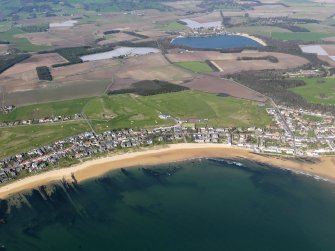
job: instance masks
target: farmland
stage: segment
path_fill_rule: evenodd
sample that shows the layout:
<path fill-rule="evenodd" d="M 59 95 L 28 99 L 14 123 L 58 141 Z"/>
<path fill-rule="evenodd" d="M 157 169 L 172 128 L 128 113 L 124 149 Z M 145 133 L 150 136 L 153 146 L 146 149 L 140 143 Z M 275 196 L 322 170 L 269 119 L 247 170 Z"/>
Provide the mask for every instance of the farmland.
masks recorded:
<path fill-rule="evenodd" d="M 24 52 L 31 52 L 43 50 L 50 48 L 49 46 L 39 45 L 35 45 L 30 42 L 27 38 L 21 38 L 17 37 L 17 35 L 22 34 L 24 34 L 24 32 L 18 28 L 12 28 L 12 29 L 0 33 L 0 41 L 6 41 L 10 42 L 10 44 L 14 45 L 16 48 Z"/>
<path fill-rule="evenodd" d="M 75 99 L 87 97 L 98 96 L 102 95 L 111 82 L 107 80 L 93 81 L 85 80 L 77 81 L 61 83 L 55 84 L 57 83 L 48 84 L 48 86 L 44 88 L 41 88 L 19 92 L 13 92 L 5 94 L 5 99 L 8 104 L 13 104 L 18 106 L 22 106 L 30 104 L 43 103 L 58 101 Z"/>
<path fill-rule="evenodd" d="M 191 89 L 206 92 L 217 94 L 223 94 L 244 99 L 256 101 L 261 102 L 265 102 L 267 98 L 260 94 L 244 86 L 227 79 L 222 79 L 218 77 L 214 76 L 198 76 L 191 81 L 183 84 L 182 85 Z"/>
<path fill-rule="evenodd" d="M 335 78 L 305 78 L 303 79 L 306 84 L 305 86 L 302 86 L 290 89 L 293 92 L 300 95 L 308 101 L 312 103 L 331 105 L 335 105 Z"/>
<path fill-rule="evenodd" d="M 203 62 L 193 61 L 189 61 L 191 62 L 176 62 L 175 64 L 186 69 L 191 71 L 195 73 L 201 73 L 212 72 L 212 70 L 209 65 Z"/>
<path fill-rule="evenodd" d="M 179 23 L 175 21 L 174 21 L 172 22 L 171 22 L 160 24 L 157 25 L 157 28 L 162 29 L 165 31 L 178 31 L 185 30 L 187 27 L 186 26 Z"/>
<path fill-rule="evenodd" d="M 230 32 L 237 32 L 263 36 L 270 37 L 273 32 L 285 32 L 289 33 L 289 31 L 285 29 L 277 27 L 265 26 L 257 25 L 259 26 L 243 26 L 235 27 L 227 29 Z"/>
<path fill-rule="evenodd" d="M 3 75 L 4 75 L 8 76 L 13 74 L 13 75 L 33 70 L 40 66 L 52 66 L 53 64 L 66 63 L 67 61 L 57 53 L 50 53 L 46 54 L 35 54 L 30 57 L 30 58 L 23 61 L 15 65 L 9 69 L 5 71 Z"/>
<path fill-rule="evenodd" d="M 272 32 L 272 37 L 273 39 L 282 40 L 300 40 L 306 42 L 320 41 L 321 39 L 329 37 L 334 37 L 335 35 L 335 34 L 331 34 L 315 32 Z"/>
<path fill-rule="evenodd" d="M 255 70 L 272 69 L 285 69 L 299 67 L 309 62 L 305 59 L 297 56 L 282 53 L 270 52 L 261 52 L 249 50 L 238 53 L 222 53 L 210 51 L 198 51 L 190 53 L 174 53 L 172 50 L 167 56 L 171 61 L 176 63 L 182 66 L 192 67 L 188 69 L 200 70 L 202 69 L 200 65 L 192 62 L 199 62 L 199 64 L 201 60 L 209 60 L 213 61 L 223 69 L 224 74 L 233 73 L 241 71 Z M 269 55 L 278 59 L 278 62 L 271 62 L 267 60 L 244 60 L 242 59 L 248 57 L 255 58 L 264 57 L 268 57 Z"/>

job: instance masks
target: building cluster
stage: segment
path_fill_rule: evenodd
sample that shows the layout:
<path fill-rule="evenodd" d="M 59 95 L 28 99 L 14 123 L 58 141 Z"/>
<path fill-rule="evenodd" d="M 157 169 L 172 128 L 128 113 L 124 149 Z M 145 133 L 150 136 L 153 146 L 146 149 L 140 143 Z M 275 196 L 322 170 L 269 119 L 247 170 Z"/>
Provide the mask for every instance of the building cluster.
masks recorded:
<path fill-rule="evenodd" d="M 64 122 L 69 121 L 82 119 L 83 118 L 82 114 L 75 114 L 71 116 L 56 116 L 40 118 L 26 120 L 6 121 L 0 122 L 0 128 L 10 127 L 22 125 L 40 124 L 51 123 Z"/>
<path fill-rule="evenodd" d="M 292 155 L 315 156 L 335 153 L 335 117 L 333 116 L 310 112 L 301 109 L 297 110 L 281 106 L 277 106 L 274 108 L 267 108 L 267 113 L 273 117 L 273 125 L 266 128 L 258 128 L 254 127 L 244 128 L 223 128 L 197 127 L 189 121 L 176 121 L 176 125 L 167 127 L 163 127 L 152 129 L 146 129 L 136 130 L 128 129 L 113 131 L 108 131 L 98 134 L 92 132 L 88 132 L 73 136 L 46 146 L 0 160 L 0 183 L 19 177 L 23 174 L 34 172 L 47 168 L 51 168 L 64 162 L 73 163 L 74 161 L 83 159 L 100 154 L 124 148 L 133 148 L 159 144 L 185 142 L 204 143 L 211 143 L 224 144 L 228 146 L 235 146 L 259 153 L 287 154 Z M 165 118 L 173 118 L 167 114 L 159 114 Z"/>
<path fill-rule="evenodd" d="M 0 184 L 16 177 L 20 177 L 20 174 L 25 173 L 29 173 L 57 165 L 62 160 L 73 160 L 85 158 L 110 151 L 123 148 L 128 148 L 151 145 L 155 143 L 157 144 L 165 142 L 170 142 L 184 139 L 182 127 L 174 127 L 158 128 L 151 130 L 131 130 L 107 131 L 100 134 L 96 134 L 92 132 L 87 132 L 62 140 L 56 142 L 52 144 L 23 153 L 0 160 Z"/>
<path fill-rule="evenodd" d="M 13 111 L 14 111 L 15 107 L 14 105 L 7 105 L 5 106 L 0 106 L 0 113 L 8 114 L 9 113 Z"/>
<path fill-rule="evenodd" d="M 312 69 L 308 70 L 300 69 L 299 70 L 291 72 L 288 72 L 284 74 L 285 77 L 289 77 L 293 78 L 298 77 L 322 77 L 325 73 L 326 72 L 319 70 L 321 69 Z"/>
<path fill-rule="evenodd" d="M 331 154 L 335 154 L 335 116 L 323 114 L 300 109 L 293 109 L 281 106 L 276 109 L 274 108 L 268 108 L 267 110 L 269 114 L 273 116 L 274 121 L 283 132 L 281 137 L 283 142 L 276 142 L 277 146 L 283 145 L 287 145 L 295 154 L 311 156 L 315 156 Z"/>

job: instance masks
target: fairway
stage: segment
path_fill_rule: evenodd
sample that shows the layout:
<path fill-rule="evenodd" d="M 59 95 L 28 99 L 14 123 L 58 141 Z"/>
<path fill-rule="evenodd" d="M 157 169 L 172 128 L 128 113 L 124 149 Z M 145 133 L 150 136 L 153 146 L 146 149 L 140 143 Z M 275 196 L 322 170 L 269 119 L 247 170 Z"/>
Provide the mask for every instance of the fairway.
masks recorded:
<path fill-rule="evenodd" d="M 80 99 L 64 101 L 39 104 L 20 107 L 17 107 L 12 113 L 4 114 L 0 113 L 0 122 L 5 121 L 10 122 L 8 121 L 26 120 L 30 120 L 49 117 L 60 116 L 70 116 L 81 112 L 84 106 L 90 99 L 86 98 L 87 99 Z"/>
<path fill-rule="evenodd" d="M 49 144 L 61 139 L 62 139 L 78 134 L 82 132 L 89 131 L 89 128 L 86 122 L 79 122 L 75 123 L 69 123 L 42 125 L 38 125 L 22 126 L 10 128 L 0 128 L 0 158 L 2 158 L 16 154 Z"/>
<path fill-rule="evenodd" d="M 272 32 L 272 39 L 283 40 L 299 40 L 307 42 L 318 41 L 319 41 L 323 38 L 331 37 L 335 36 L 334 34 L 330 34 L 315 32 Z"/>
<path fill-rule="evenodd" d="M 308 101 L 312 103 L 328 105 L 335 105 L 335 78 L 298 78 L 303 80 L 307 84 L 306 85 L 298 87 L 292 88 L 290 90 L 295 93 L 302 96 L 304 98 Z"/>
<path fill-rule="evenodd" d="M 211 67 L 207 64 L 203 62 L 195 61 L 189 61 L 187 62 L 176 62 L 175 64 L 181 67 L 191 71 L 195 73 L 203 73 L 212 72 L 212 71 Z"/>
<path fill-rule="evenodd" d="M 174 122 L 170 120 L 162 120 L 158 118 L 159 113 L 166 113 L 178 119 L 184 120 L 196 118 L 207 121 L 208 126 L 223 127 L 237 127 L 260 126 L 265 126 L 271 123 L 271 119 L 267 115 L 264 108 L 259 107 L 256 103 L 231 97 L 220 97 L 214 94 L 194 91 L 184 91 L 182 92 L 156 95 L 152 96 L 138 96 L 131 94 L 114 95 L 96 98 L 89 102 L 85 109 L 85 113 L 89 118 L 97 131 L 102 131 L 117 128 L 136 128 L 153 127 L 163 125 L 170 125 Z"/>
<path fill-rule="evenodd" d="M 166 125 L 173 125 L 172 121 L 167 121 L 159 119 L 159 111 L 143 102 L 143 97 L 138 96 L 131 94 L 126 94 L 122 95 L 117 95 L 105 96 L 93 99 L 86 106 L 84 112 L 91 121 L 93 126 L 96 131 L 100 132 L 112 129 L 129 128 L 145 128 Z"/>

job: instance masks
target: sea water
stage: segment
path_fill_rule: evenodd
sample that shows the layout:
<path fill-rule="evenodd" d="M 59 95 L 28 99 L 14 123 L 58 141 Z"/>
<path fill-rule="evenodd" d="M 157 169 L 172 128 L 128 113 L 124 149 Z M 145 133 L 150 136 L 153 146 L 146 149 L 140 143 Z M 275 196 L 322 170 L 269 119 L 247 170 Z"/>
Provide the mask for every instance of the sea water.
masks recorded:
<path fill-rule="evenodd" d="M 0 218 L 4 218 L 6 224 L 0 224 L 0 245 L 6 245 L 2 250 L 24 251 L 51 250 L 120 250 L 124 251 L 149 250 L 190 250 L 195 251 L 212 250 L 258 250 L 281 250 L 334 250 L 335 242 L 335 185 L 331 183 L 243 160 L 202 159 L 150 167 L 137 167 L 114 171 L 103 176 L 76 185 L 63 183 L 45 186 L 27 193 L 16 195 L 0 203 Z"/>

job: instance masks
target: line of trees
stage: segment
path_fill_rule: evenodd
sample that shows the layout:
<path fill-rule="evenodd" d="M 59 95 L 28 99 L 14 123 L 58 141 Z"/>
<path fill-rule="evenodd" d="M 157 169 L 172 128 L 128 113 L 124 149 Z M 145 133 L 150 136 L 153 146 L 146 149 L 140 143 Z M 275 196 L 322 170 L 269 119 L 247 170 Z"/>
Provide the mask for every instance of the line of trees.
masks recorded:
<path fill-rule="evenodd" d="M 131 31 L 123 31 L 123 33 L 133 36 L 137 37 L 141 39 L 145 39 L 150 38 L 148 36 L 141 34 Z"/>
<path fill-rule="evenodd" d="M 253 60 L 266 60 L 273 63 L 277 63 L 279 62 L 278 58 L 274 56 L 268 55 L 269 56 L 257 57 L 248 57 L 246 56 L 238 57 L 237 60 L 242 60 L 240 61 L 246 60 L 244 61 Z"/>
<path fill-rule="evenodd" d="M 283 72 L 274 70 L 264 70 L 262 71 L 247 71 L 233 74 L 225 76 L 228 78 L 231 78 L 240 83 L 246 86 L 271 98 L 277 103 L 287 106 L 297 108 L 301 108 L 309 110 L 318 111 L 325 113 L 335 114 L 335 106 L 331 105 L 324 105 L 311 103 L 304 99 L 303 97 L 288 90 L 287 89 L 305 85 L 304 80 L 296 80 L 288 79 L 283 77 Z"/>
<path fill-rule="evenodd" d="M 129 88 L 116 90 L 110 90 L 107 95 L 123 94 L 128 93 L 132 93 L 143 96 L 147 96 L 160 94 L 167 93 L 184 91 L 189 89 L 190 88 L 186 87 L 170 83 L 171 82 L 156 80 L 143 80 L 145 81 L 140 81 L 132 84 Z"/>
<path fill-rule="evenodd" d="M 104 32 L 103 31 L 104 35 L 108 35 L 118 33 L 120 33 L 120 30 L 108 30 Z"/>
<path fill-rule="evenodd" d="M 0 57 L 0 73 L 4 72 L 6 70 L 16 64 L 24 60 L 29 58 L 32 55 L 28 54 L 12 54 L 10 55 L 5 55 Z"/>
<path fill-rule="evenodd" d="M 64 66 L 81 63 L 83 62 L 80 57 L 86 55 L 104 52 L 109 51 L 113 49 L 113 46 L 109 45 L 106 45 L 106 46 L 94 48 L 87 46 L 76 47 L 60 48 L 53 51 L 58 53 L 68 61 L 67 63 L 56 64 L 51 67 L 55 67 L 53 68 Z M 48 51 L 51 52 L 52 52 L 52 51 Z"/>
<path fill-rule="evenodd" d="M 49 25 L 47 24 L 41 24 L 37 25 L 33 25 L 25 26 L 20 27 L 21 30 L 29 33 L 36 32 L 43 32 L 48 31 L 49 27 Z"/>

